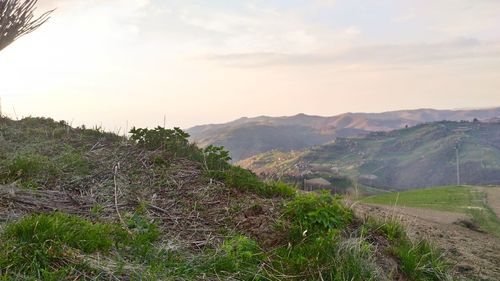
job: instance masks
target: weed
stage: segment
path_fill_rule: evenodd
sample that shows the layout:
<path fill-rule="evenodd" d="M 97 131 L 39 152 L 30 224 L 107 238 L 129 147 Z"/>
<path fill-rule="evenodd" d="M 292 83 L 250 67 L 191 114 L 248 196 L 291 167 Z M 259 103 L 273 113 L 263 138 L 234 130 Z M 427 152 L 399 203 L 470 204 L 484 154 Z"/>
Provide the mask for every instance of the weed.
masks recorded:
<path fill-rule="evenodd" d="M 370 217 L 364 224 L 363 228 L 368 230 L 373 231 L 381 235 L 382 235 L 390 241 L 396 241 L 405 238 L 407 234 L 404 227 L 400 222 L 393 218 L 387 219 L 383 221 L 376 220 Z"/>
<path fill-rule="evenodd" d="M 104 210 L 104 206 L 101 204 L 96 204 L 98 203 L 94 204 L 93 204 L 90 210 L 90 212 L 93 216 L 98 217 L 101 215 Z"/>
<path fill-rule="evenodd" d="M 69 173 L 73 175 L 80 176 L 88 174 L 90 171 L 90 164 L 88 160 L 84 157 L 82 153 L 77 151 L 71 147 L 66 146 L 63 153 L 58 156 L 54 160 L 60 168 L 60 170 Z"/>
<path fill-rule="evenodd" d="M 130 248 L 132 256 L 138 257 L 142 260 L 153 257 L 154 249 L 153 242 L 157 240 L 160 234 L 158 227 L 153 223 L 148 221 L 144 216 L 136 212 L 127 218 L 126 222 L 128 228 L 132 231 L 133 235 L 132 237 L 129 236 L 126 243 Z"/>
<path fill-rule="evenodd" d="M 412 280 L 446 280 L 448 276 L 449 265 L 445 261 L 440 251 L 435 248 L 426 240 L 420 240 L 416 242 L 413 242 L 408 239 L 400 241 L 392 250 L 395 255 L 399 258 L 401 271 L 409 278 Z"/>
<path fill-rule="evenodd" d="M 55 178 L 59 172 L 59 171 L 52 161 L 47 157 L 37 153 L 31 152 L 23 152 L 0 162 L 0 184 L 8 184 L 17 181 L 20 186 L 30 189 L 36 189 L 41 185 L 43 185 L 50 180 Z"/>
<path fill-rule="evenodd" d="M 294 276 L 285 279 L 302 280 L 380 280 L 380 270 L 373 262 L 373 253 L 372 246 L 367 242 L 360 238 L 343 239 L 338 231 L 336 232 L 331 231 L 326 234 L 302 241 L 295 245 L 279 248 L 273 258 L 273 272 L 280 272 L 275 279 L 280 280 L 285 276 Z"/>
<path fill-rule="evenodd" d="M 31 154 L 27 155 L 17 155 L 11 162 L 8 166 L 9 178 L 13 180 L 23 179 L 27 179 L 31 177 L 37 176 L 45 170 L 47 166 L 50 166 L 50 162 L 48 158 L 39 154 Z"/>

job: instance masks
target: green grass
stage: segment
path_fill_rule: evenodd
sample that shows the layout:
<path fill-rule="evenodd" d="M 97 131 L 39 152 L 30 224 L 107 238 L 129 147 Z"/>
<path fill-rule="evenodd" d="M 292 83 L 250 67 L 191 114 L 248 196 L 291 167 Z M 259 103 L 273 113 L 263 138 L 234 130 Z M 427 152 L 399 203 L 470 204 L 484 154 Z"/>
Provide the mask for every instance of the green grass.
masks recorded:
<path fill-rule="evenodd" d="M 201 253 L 193 255 L 180 251 L 170 251 L 157 246 L 161 233 L 157 227 L 142 216 L 140 210 L 133 214 L 125 214 L 126 229 L 117 224 L 94 223 L 77 216 L 58 213 L 27 216 L 17 222 L 7 225 L 0 237 L 0 280 L 108 280 L 127 276 L 135 280 L 199 280 L 204 278 L 226 280 L 384 280 L 382 270 L 375 263 L 376 246 L 364 235 L 371 230 L 387 237 L 392 245 L 391 251 L 398 257 L 401 269 L 410 280 L 441 280 L 447 273 L 447 267 L 442 258 L 426 241 L 414 243 L 407 238 L 403 228 L 395 223 L 378 224 L 375 220 L 360 226 L 353 226 L 353 212 L 341 204 L 340 198 L 324 193 L 299 194 L 285 206 L 284 216 L 288 222 L 285 232 L 289 235 L 287 244 L 268 250 L 261 249 L 258 241 L 239 234 L 230 235 L 215 249 L 207 248 Z M 113 260 L 118 265 L 113 267 L 99 266 L 86 262 L 85 258 L 97 254 Z M 353 235 L 363 233 L 349 228 L 360 227 L 368 230 L 359 236 Z"/>
<path fill-rule="evenodd" d="M 473 222 L 480 226 L 480 229 L 500 237 L 500 220 L 489 207 L 484 202 L 485 194 L 472 187 L 464 186 L 449 186 L 445 187 L 440 187 L 421 189 L 395 193 L 388 193 L 367 197 L 360 202 L 386 205 L 429 209 L 467 214 L 471 216 Z"/>
<path fill-rule="evenodd" d="M 389 242 L 389 246 L 386 250 L 398 259 L 399 271 L 403 273 L 409 280 L 451 280 L 451 276 L 449 273 L 451 266 L 448 264 L 441 251 L 433 246 L 430 242 L 424 239 L 410 239 L 403 225 L 398 221 L 394 219 L 388 219 L 384 221 L 377 220 L 373 218 L 368 218 L 361 227 L 362 236 L 370 237 L 372 235 L 380 235 L 386 238 Z"/>
<path fill-rule="evenodd" d="M 394 205 L 406 207 L 422 208 L 443 211 L 466 213 L 470 207 L 483 207 L 481 195 L 470 187 L 456 186 L 449 186 L 445 187 L 439 187 L 413 190 L 395 193 L 387 193 L 369 197 L 360 200 L 365 203 L 369 203 L 387 205 Z"/>
<path fill-rule="evenodd" d="M 241 190 L 246 191 L 252 192 L 263 197 L 270 198 L 275 197 L 292 198 L 297 192 L 295 188 L 291 186 L 281 182 L 264 182 L 256 175 L 252 172 L 248 170 L 235 166 L 229 167 L 229 169 L 219 173 L 221 178 L 225 183 L 229 187 Z"/>
<path fill-rule="evenodd" d="M 67 273 L 67 265 L 74 263 L 84 266 L 77 261 L 78 253 L 91 254 L 98 252 L 107 253 L 113 246 L 115 241 L 126 236 L 126 232 L 112 225 L 104 224 L 94 224 L 80 217 L 59 213 L 49 215 L 34 215 L 26 217 L 16 223 L 7 226 L 1 236 L 2 243 L 0 247 L 0 267 L 4 270 L 3 274 L 7 276 L 12 275 L 25 274 L 38 277 L 47 276 L 56 276 Z"/>
<path fill-rule="evenodd" d="M 441 252 L 430 244 L 427 240 L 422 240 L 412 241 L 406 238 L 398 241 L 396 245 L 391 248 L 391 251 L 398 257 L 400 264 L 400 270 L 411 280 L 448 280 L 448 272 L 450 265 L 444 260 Z"/>

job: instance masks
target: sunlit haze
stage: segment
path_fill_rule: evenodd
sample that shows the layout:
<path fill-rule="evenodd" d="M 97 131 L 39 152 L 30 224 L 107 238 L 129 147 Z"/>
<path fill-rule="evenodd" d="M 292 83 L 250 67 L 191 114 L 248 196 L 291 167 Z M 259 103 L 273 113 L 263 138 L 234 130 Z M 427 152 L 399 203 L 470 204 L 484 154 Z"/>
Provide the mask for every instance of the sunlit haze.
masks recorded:
<path fill-rule="evenodd" d="M 165 116 L 167 126 L 180 126 L 184 128 L 200 124 L 226 122 L 243 116 L 311 114 L 329 116 L 345 112 L 376 112 L 401 109 L 424 108 L 452 109 L 500 106 L 500 0 L 337 1 L 333 0 L 226 1 L 152 0 L 40 0 L 39 11 L 57 8 L 48 22 L 36 31 L 18 40 L 0 53 L 0 94 L 3 112 L 12 117 L 45 116 L 66 120 L 74 125 L 100 125 L 113 132 L 128 126 L 154 126 L 162 124 Z"/>

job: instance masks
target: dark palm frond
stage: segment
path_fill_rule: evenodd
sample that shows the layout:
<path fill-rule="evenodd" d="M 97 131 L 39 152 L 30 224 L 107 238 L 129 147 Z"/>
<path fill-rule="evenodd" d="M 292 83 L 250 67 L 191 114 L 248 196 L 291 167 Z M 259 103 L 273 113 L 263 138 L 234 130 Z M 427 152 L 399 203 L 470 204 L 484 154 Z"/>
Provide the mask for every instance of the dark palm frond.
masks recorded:
<path fill-rule="evenodd" d="M 34 14 L 38 0 L 0 0 L 0 51 L 22 36 L 27 34 L 35 30 L 47 21 L 54 10 L 48 11 L 37 17 Z"/>

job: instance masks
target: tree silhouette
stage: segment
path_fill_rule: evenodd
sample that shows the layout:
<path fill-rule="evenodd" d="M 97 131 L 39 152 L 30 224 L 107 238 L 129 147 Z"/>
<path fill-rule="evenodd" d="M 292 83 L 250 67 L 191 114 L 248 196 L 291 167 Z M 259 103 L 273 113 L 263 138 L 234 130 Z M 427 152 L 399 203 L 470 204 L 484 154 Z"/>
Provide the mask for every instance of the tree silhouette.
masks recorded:
<path fill-rule="evenodd" d="M 35 30 L 47 21 L 54 10 L 47 11 L 38 17 L 35 17 L 34 13 L 38 0 L 0 0 L 0 51 L 22 36 L 27 34 Z"/>

